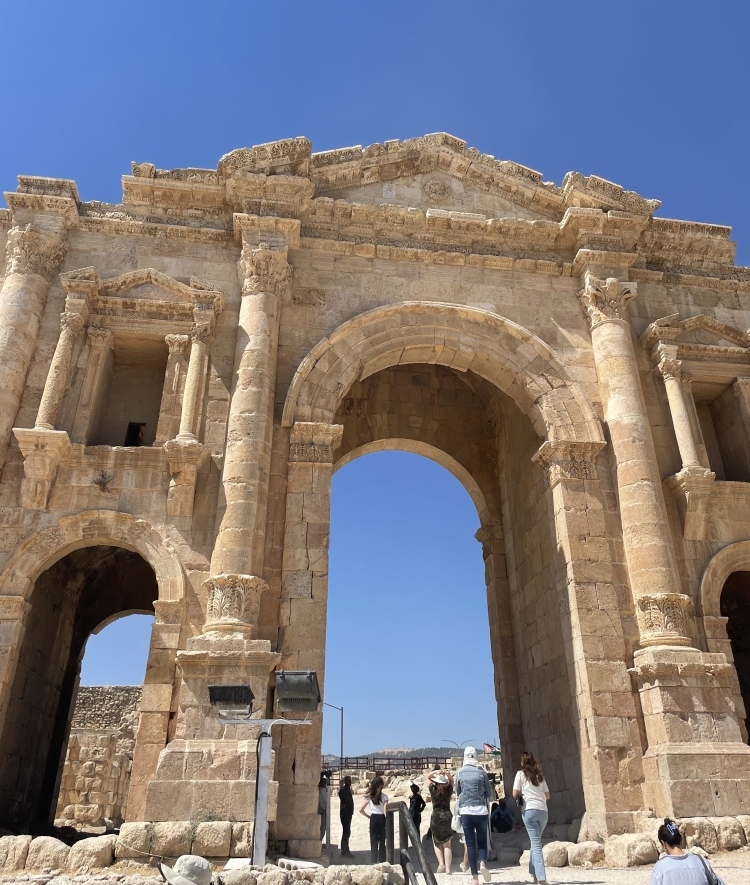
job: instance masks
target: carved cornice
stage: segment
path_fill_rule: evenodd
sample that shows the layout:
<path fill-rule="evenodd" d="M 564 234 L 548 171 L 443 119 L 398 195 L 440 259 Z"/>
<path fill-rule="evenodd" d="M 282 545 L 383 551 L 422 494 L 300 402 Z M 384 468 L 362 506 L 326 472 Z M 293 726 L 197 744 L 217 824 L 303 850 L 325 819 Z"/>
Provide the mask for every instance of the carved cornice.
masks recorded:
<path fill-rule="evenodd" d="M 311 422 L 295 422 L 291 429 L 289 458 L 289 462 L 332 463 L 334 454 L 341 442 L 343 431 L 343 425 Z"/>
<path fill-rule="evenodd" d="M 261 243 L 256 247 L 248 245 L 243 246 L 241 256 L 238 262 L 238 272 L 242 285 L 242 294 L 245 295 L 256 292 L 264 292 L 280 296 L 286 291 L 292 276 L 292 269 L 287 260 L 286 250 L 280 251 L 271 249 L 267 243 Z"/>
<path fill-rule="evenodd" d="M 544 442 L 537 452 L 533 455 L 531 460 L 547 472 L 548 481 L 551 488 L 564 480 L 598 480 L 598 473 L 596 465 L 596 459 L 599 452 L 606 447 L 606 442 L 557 440 Z"/>
<path fill-rule="evenodd" d="M 15 273 L 40 275 L 49 281 L 65 255 L 67 247 L 60 230 L 54 231 L 45 230 L 32 223 L 21 227 L 14 227 L 8 233 L 6 245 L 6 275 Z"/>
<path fill-rule="evenodd" d="M 630 282 L 622 282 L 612 276 L 603 281 L 592 276 L 587 276 L 585 288 L 578 294 L 579 300 L 592 328 L 600 323 L 613 319 L 624 319 L 624 308 L 627 303 L 637 296 L 637 284 Z"/>
<path fill-rule="evenodd" d="M 642 646 L 666 645 L 691 646 L 688 634 L 688 608 L 693 604 L 689 596 L 675 593 L 655 593 L 637 597 L 638 617 Z"/>
<path fill-rule="evenodd" d="M 260 577 L 232 574 L 220 574 L 209 578 L 202 583 L 208 593 L 207 612 L 206 621 L 201 632 L 236 632 L 254 635 L 257 631 L 257 624 L 260 605 L 260 598 L 263 592 L 268 589 L 266 584 Z"/>

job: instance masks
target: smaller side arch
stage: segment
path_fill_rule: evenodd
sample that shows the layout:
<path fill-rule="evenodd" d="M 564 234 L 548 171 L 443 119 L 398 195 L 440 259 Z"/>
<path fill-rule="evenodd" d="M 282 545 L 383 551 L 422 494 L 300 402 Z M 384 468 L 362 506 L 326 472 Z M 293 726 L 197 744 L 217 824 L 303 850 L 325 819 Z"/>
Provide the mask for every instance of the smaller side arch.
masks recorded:
<path fill-rule="evenodd" d="M 721 618 L 720 602 L 721 593 L 725 583 L 730 574 L 736 571 L 750 571 L 750 539 L 728 545 L 720 550 L 708 563 L 701 579 L 700 590 L 701 610 L 704 618 L 710 617 Z"/>
<path fill-rule="evenodd" d="M 141 555 L 154 570 L 159 590 L 159 601 L 179 601 L 185 596 L 185 574 L 176 552 L 162 535 L 146 521 L 121 512 L 104 510 L 93 510 L 61 518 L 57 524 L 27 538 L 14 553 L 0 576 L 0 596 L 17 596 L 29 600 L 36 580 L 42 572 L 74 550 L 92 546 L 109 545 L 125 548 Z"/>

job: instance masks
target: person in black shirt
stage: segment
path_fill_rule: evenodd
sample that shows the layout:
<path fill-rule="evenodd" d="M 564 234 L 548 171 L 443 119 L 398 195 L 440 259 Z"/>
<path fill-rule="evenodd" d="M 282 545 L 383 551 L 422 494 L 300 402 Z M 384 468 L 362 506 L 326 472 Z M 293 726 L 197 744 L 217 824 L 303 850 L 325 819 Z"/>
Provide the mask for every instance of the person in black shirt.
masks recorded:
<path fill-rule="evenodd" d="M 351 833 L 351 824 L 354 812 L 354 801 L 351 786 L 352 781 L 350 776 L 345 776 L 343 783 L 338 792 L 340 803 L 340 818 L 342 826 L 341 851 L 342 856 L 350 857 L 354 856 L 349 847 L 349 841 Z"/>
<path fill-rule="evenodd" d="M 426 806 L 426 804 L 420 792 L 420 787 L 416 784 L 411 784 L 412 795 L 410 799 L 409 808 L 410 815 L 419 834 L 421 822 L 421 814 Z"/>

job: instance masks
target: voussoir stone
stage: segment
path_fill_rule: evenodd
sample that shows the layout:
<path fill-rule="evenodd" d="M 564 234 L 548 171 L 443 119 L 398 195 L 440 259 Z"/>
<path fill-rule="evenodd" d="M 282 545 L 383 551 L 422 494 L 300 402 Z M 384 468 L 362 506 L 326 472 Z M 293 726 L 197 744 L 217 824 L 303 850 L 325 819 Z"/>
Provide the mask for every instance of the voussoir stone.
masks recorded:
<path fill-rule="evenodd" d="M 33 839 L 29 847 L 25 868 L 31 870 L 42 870 L 46 869 L 61 870 L 66 867 L 70 848 L 63 842 L 53 837 L 47 836 L 41 836 Z"/>
<path fill-rule="evenodd" d="M 67 866 L 69 870 L 74 871 L 81 869 L 97 869 L 110 866 L 114 859 L 114 850 L 117 838 L 114 834 L 84 839 L 77 842 L 71 847 L 68 857 Z"/>
<path fill-rule="evenodd" d="M 659 855 L 655 842 L 649 835 L 642 833 L 632 833 L 612 836 L 605 841 L 605 862 L 608 867 L 629 867 L 653 863 L 658 859 Z"/>
<path fill-rule="evenodd" d="M 603 845 L 594 841 L 586 841 L 571 846 L 568 850 L 568 860 L 570 866 L 584 867 L 588 864 L 594 865 L 602 863 L 605 858 L 605 850 Z"/>

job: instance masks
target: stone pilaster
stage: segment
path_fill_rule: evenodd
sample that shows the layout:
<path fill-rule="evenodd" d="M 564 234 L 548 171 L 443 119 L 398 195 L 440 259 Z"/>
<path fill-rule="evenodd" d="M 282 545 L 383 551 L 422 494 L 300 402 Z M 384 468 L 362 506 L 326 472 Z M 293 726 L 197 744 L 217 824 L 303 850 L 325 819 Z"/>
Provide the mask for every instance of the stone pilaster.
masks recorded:
<path fill-rule="evenodd" d="M 62 218 L 55 216 L 36 217 L 33 222 L 12 228 L 8 233 L 6 249 L 6 275 L 0 294 L 0 351 L 4 355 L 0 364 L 0 469 L 4 464 L 12 428 L 16 418 L 30 363 L 35 347 L 39 327 L 46 303 L 51 278 L 56 271 L 66 252 L 65 225 Z"/>
<path fill-rule="evenodd" d="M 565 637 L 566 655 L 576 713 L 586 811 L 586 838 L 601 838 L 635 828 L 636 815 L 642 810 L 642 750 L 636 706 L 625 661 L 627 652 L 620 614 L 622 605 L 616 587 L 622 583 L 613 560 L 610 539 L 606 524 L 604 498 L 596 462 L 605 442 L 546 441 L 532 459 L 547 472 L 554 533 L 564 557 L 565 569 L 558 569 L 558 593 L 563 621 L 570 629 Z"/>
<path fill-rule="evenodd" d="M 289 453 L 282 575 L 281 620 L 278 648 L 282 655 L 282 668 L 316 670 L 321 688 L 324 680 L 330 522 L 330 500 L 334 453 L 341 441 L 344 426 L 321 423 L 296 422 L 291 429 Z M 314 857 L 320 854 L 319 819 L 317 815 L 316 788 L 319 779 L 322 735 L 322 713 L 310 714 L 314 725 L 303 729 L 283 729 L 279 749 L 278 772 L 281 810 L 277 825 L 277 838 L 288 841 L 288 851 L 298 856 Z"/>
<path fill-rule="evenodd" d="M 181 418 L 182 404 L 186 380 L 188 361 L 187 353 L 190 340 L 190 335 L 174 334 L 164 336 L 169 350 L 156 435 L 154 445 L 163 445 L 166 441 L 174 438 L 178 435 Z"/>

